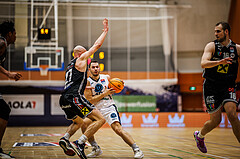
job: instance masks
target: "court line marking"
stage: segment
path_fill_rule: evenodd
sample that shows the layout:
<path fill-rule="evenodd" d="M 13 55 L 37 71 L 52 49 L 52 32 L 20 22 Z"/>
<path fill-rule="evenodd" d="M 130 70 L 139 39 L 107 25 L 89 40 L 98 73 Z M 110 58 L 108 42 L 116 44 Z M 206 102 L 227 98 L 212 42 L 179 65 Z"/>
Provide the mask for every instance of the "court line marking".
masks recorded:
<path fill-rule="evenodd" d="M 182 159 L 184 158 L 180 157 L 166 153 L 163 153 L 159 151 L 152 149 L 148 149 L 148 150 L 162 154 L 165 154 L 172 157 Z"/>
<path fill-rule="evenodd" d="M 8 152 L 9 155 L 14 151 L 15 147 L 11 147 L 9 153 Z M 18 136 L 16 140 L 15 139 L 15 143 L 20 141 L 21 137 L 22 136 Z M 24 133 L 28 130 L 27 129 L 26 127 L 25 130 L 24 128 L 22 133 Z"/>
<path fill-rule="evenodd" d="M 173 157 L 181 159 L 185 159 L 184 158 L 173 155 L 167 153 L 163 153 L 157 150 L 152 149 L 148 149 L 148 150 L 162 154 L 163 154 Z M 157 149 L 158 146 L 154 144 L 150 143 L 143 142 L 143 144 L 144 144 L 156 147 Z"/>
<path fill-rule="evenodd" d="M 205 158 L 214 159 L 216 159 L 212 157 L 208 157 L 211 156 L 217 157 L 225 159 L 229 159 L 230 158 L 215 155 L 207 153 L 209 154 L 206 155 L 210 155 L 209 156 L 205 156 L 200 154 L 196 154 L 194 153 L 181 150 L 176 149 L 171 147 L 168 148 L 176 151 L 187 153 L 190 154 L 194 156 L 199 156 Z M 164 154 L 159 151 L 152 149 L 148 149 L 162 154 Z M 157 145 L 148 143 L 149 145 L 153 145 L 155 146 Z M 169 157 L 169 154 L 168 155 Z"/>
<path fill-rule="evenodd" d="M 206 142 L 205 140 L 205 143 L 218 145 L 227 146 L 236 148 L 240 148 L 240 146 L 236 146 L 225 144 L 216 143 L 212 142 Z M 165 135 L 166 137 L 179 139 L 188 140 L 192 140 L 192 139 L 180 137 L 173 136 L 169 136 Z M 193 140 L 194 142 L 194 137 Z"/>
<path fill-rule="evenodd" d="M 189 152 L 177 149 L 173 148 L 175 149 L 171 149 L 173 150 L 186 153 L 198 156 L 204 157 L 205 158 L 214 159 L 216 158 L 209 157 L 204 155 L 192 153 L 193 152 Z M 215 155 L 207 153 L 206 155 L 210 155 L 211 156 L 225 159 L 229 159 L 229 158 Z"/>
<path fill-rule="evenodd" d="M 230 159 L 228 157 L 224 157 L 211 154 L 208 153 L 208 155 L 221 158 L 228 159 Z"/>

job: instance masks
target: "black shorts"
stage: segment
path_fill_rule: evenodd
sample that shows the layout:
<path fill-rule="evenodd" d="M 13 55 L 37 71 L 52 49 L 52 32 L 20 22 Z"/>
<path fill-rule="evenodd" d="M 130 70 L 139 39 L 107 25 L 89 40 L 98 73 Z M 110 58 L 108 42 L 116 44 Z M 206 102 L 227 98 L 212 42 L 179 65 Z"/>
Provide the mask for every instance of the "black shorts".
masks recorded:
<path fill-rule="evenodd" d="M 11 110 L 8 104 L 3 100 L 1 94 L 0 97 L 0 118 L 4 119 L 4 120 L 8 121 L 10 112 L 11 112 Z"/>
<path fill-rule="evenodd" d="M 217 84 L 214 82 L 207 80 L 205 80 L 203 86 L 203 95 L 205 103 L 207 108 L 207 112 L 210 114 L 215 112 L 219 110 L 226 102 L 235 102 L 237 105 L 236 96 L 236 88 L 234 83 L 230 84 L 230 83 L 219 84 L 219 83 Z"/>
<path fill-rule="evenodd" d="M 68 95 L 64 94 L 60 96 L 59 102 L 60 106 L 65 113 L 67 119 L 74 119 L 78 116 L 82 117 L 80 118 L 85 118 L 86 116 L 90 114 L 95 107 L 82 95 Z"/>

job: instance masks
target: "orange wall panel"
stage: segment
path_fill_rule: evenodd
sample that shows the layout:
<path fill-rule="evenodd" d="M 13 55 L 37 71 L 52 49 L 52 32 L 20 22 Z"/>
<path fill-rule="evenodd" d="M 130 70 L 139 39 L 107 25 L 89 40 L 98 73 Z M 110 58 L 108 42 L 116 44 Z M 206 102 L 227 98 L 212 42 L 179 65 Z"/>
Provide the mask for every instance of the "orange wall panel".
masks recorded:
<path fill-rule="evenodd" d="M 239 37 L 240 33 L 240 22 L 239 18 L 240 12 L 240 1 L 238 0 L 231 0 L 231 5 L 230 10 L 229 17 L 228 21 L 231 27 L 231 30 L 230 37 L 235 43 L 240 44 L 240 35 Z M 240 73 L 238 73 L 237 82 L 240 82 Z M 240 71 L 240 64 L 238 68 Z"/>
<path fill-rule="evenodd" d="M 202 86 L 204 78 L 203 80 L 202 75 L 202 73 L 179 73 L 178 76 L 178 83 L 180 86 L 180 92 L 195 93 L 202 93 L 202 88 L 203 88 Z M 190 85 L 191 86 L 195 86 L 196 88 L 196 90 L 194 91 L 189 90 Z"/>
<path fill-rule="evenodd" d="M 203 100 L 202 93 L 182 93 L 182 110 L 185 111 L 203 111 Z"/>
<path fill-rule="evenodd" d="M 163 112 L 161 113 L 120 113 L 120 116 L 122 120 L 122 126 L 125 127 L 135 127 L 133 128 L 148 127 L 202 127 L 206 121 L 210 119 L 210 115 L 207 113 L 201 112 L 203 113 L 167 113 Z M 225 113 L 222 113 L 222 121 L 219 126 L 220 127 L 226 128 L 231 127 L 228 121 L 227 117 Z M 107 123 L 103 126 L 105 128 L 110 126 Z M 240 116 L 240 113 L 238 113 L 238 116 Z"/>
<path fill-rule="evenodd" d="M 40 71 L 17 71 L 17 72 L 21 73 L 23 77 L 22 78 L 21 80 L 65 80 L 65 71 L 49 71 L 46 76 L 41 76 Z M 147 73 L 145 72 L 130 72 L 129 74 L 126 72 L 101 72 L 104 74 L 108 74 L 112 77 L 110 78 L 119 78 L 124 80 L 128 79 L 128 75 L 130 78 L 131 79 L 147 79 Z M 175 73 L 169 72 L 170 73 L 160 72 L 150 72 L 149 74 L 149 78 L 152 79 L 165 79 L 166 77 L 169 78 L 175 78 Z M 8 78 L 4 75 L 1 72 L 0 74 L 0 80 L 7 80 Z"/>

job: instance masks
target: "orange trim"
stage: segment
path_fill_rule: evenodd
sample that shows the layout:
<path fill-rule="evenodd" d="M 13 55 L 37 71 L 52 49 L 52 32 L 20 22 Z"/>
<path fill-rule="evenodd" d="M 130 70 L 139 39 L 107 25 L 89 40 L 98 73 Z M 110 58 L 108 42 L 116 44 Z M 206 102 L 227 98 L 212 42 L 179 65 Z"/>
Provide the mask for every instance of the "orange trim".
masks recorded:
<path fill-rule="evenodd" d="M 65 78 L 65 71 L 48 71 L 47 76 L 41 76 L 40 71 L 15 71 L 13 72 L 18 72 L 22 74 L 22 76 L 21 80 L 63 80 L 64 82 Z M 104 74 L 108 74 L 112 77 L 110 78 L 119 78 L 123 80 L 128 79 L 128 75 L 131 80 L 140 79 L 147 79 L 147 73 L 145 72 L 130 72 L 129 74 L 126 72 L 101 72 Z M 163 72 L 150 72 L 149 75 L 149 79 L 163 79 L 170 78 L 168 79 L 178 78 L 174 76 L 177 74 L 171 72 L 167 73 Z M 0 74 L 0 80 L 4 80 L 8 79 L 6 76 L 1 73 Z"/>
<path fill-rule="evenodd" d="M 210 119 L 210 115 L 207 113 L 201 112 L 203 113 L 175 113 L 161 112 L 157 113 L 119 113 L 120 116 L 122 121 L 124 117 L 126 122 L 122 122 L 122 127 L 131 127 L 135 128 L 146 127 L 197 127 L 202 127 L 206 121 Z M 222 113 L 222 121 L 219 125 L 219 127 L 226 128 L 230 128 L 230 124 L 228 121 L 226 113 Z M 109 126 L 106 122 L 103 127 L 105 128 L 109 128 Z M 239 111 L 238 116 L 240 116 L 240 112 Z M 131 121 L 127 123 L 126 121 Z"/>

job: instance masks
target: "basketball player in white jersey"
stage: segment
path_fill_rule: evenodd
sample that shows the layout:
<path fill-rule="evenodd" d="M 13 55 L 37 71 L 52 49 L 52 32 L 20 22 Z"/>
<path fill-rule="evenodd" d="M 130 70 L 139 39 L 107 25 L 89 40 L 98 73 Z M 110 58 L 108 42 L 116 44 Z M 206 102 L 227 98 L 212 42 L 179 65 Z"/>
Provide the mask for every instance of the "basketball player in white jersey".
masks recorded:
<path fill-rule="evenodd" d="M 89 69 L 90 75 L 87 80 L 87 87 L 93 89 L 85 89 L 84 96 L 85 94 L 86 99 L 93 103 L 100 112 L 116 134 L 120 136 L 133 150 L 134 152 L 134 158 L 143 158 L 144 154 L 136 144 L 130 134 L 125 131 L 122 129 L 120 117 L 117 108 L 113 99 L 112 96 L 115 92 L 112 88 L 108 89 L 109 79 L 110 81 L 110 76 L 101 74 L 100 73 L 99 63 L 96 61 L 92 61 L 89 65 Z M 93 148 L 91 153 L 86 156 L 89 157 L 94 157 L 98 156 L 102 154 L 102 151 L 96 142 L 94 138 L 94 136 L 93 136 L 88 139 L 88 140 Z M 86 118 L 82 127 L 82 131 L 84 132 L 85 131 L 87 127 L 92 121 Z"/>

